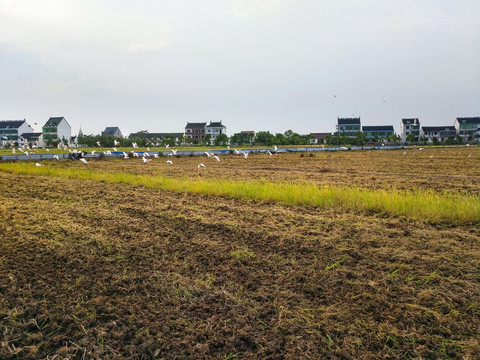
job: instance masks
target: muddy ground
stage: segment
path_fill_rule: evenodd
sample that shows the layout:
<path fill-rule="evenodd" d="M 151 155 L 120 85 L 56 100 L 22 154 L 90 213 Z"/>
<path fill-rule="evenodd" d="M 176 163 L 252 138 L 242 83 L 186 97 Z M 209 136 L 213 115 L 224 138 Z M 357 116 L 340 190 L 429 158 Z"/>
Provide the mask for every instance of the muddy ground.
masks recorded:
<path fill-rule="evenodd" d="M 77 358 L 126 359 L 273 359 L 480 358 L 480 228 L 476 226 L 434 225 L 381 215 L 287 206 L 206 196 L 171 193 L 120 184 L 112 185 L 89 181 L 14 175 L 0 172 L 0 358 L 11 359 Z M 366 153 L 325 154 L 325 158 L 293 155 L 257 159 L 258 163 L 248 164 L 239 157 L 223 159 L 218 165 L 208 158 L 206 171 L 198 172 L 196 158 L 173 159 L 176 166 L 166 167 L 162 158 L 146 164 L 114 161 L 92 162 L 88 165 L 110 171 L 156 172 L 177 176 L 266 178 L 301 179 L 304 173 L 341 185 L 354 173 L 354 183 L 381 188 L 400 187 L 407 174 L 417 171 L 425 184 L 413 182 L 420 187 L 450 191 L 477 192 L 479 185 L 479 168 L 467 165 L 479 160 L 479 151 L 458 155 L 466 165 L 446 171 L 444 166 L 434 162 L 440 153 L 422 155 L 420 166 L 393 159 L 404 155 L 398 152 L 381 162 L 384 153 L 372 151 L 369 156 L 382 156 L 376 166 Z M 279 163 L 270 167 L 287 170 L 263 170 L 267 161 Z M 360 179 L 375 170 L 373 181 Z M 57 163 L 51 166 L 81 166 L 75 163 Z M 442 178 L 449 175 L 446 187 Z"/>

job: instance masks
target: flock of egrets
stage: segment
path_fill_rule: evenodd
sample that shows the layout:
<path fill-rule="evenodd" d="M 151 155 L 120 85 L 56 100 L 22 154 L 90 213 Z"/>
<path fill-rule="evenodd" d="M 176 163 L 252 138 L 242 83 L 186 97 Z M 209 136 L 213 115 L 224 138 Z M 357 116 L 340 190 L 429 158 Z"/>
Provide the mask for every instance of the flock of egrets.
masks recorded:
<path fill-rule="evenodd" d="M 150 148 L 147 147 L 145 152 L 137 152 L 138 147 L 137 143 L 132 142 L 133 149 L 128 153 L 124 151 L 118 157 L 126 159 L 135 158 L 141 158 L 144 163 L 149 163 L 153 159 L 150 157 L 159 158 L 159 153 L 149 154 Z M 82 162 L 85 164 L 89 164 L 85 157 L 88 153 L 84 151 L 79 151 L 75 149 L 69 149 L 67 145 L 62 148 L 70 153 L 68 157 L 71 160 L 77 160 Z M 114 147 L 110 150 L 106 150 L 101 153 L 105 156 L 108 155 L 113 155 L 112 150 L 118 153 L 117 147 L 120 143 L 116 140 L 114 140 Z M 220 157 L 212 152 L 206 151 L 203 153 L 209 158 L 211 158 L 221 163 Z M 247 159 L 249 154 L 241 150 L 233 149 L 233 154 L 241 156 L 242 154 L 244 158 Z M 27 146 L 19 147 L 19 150 L 28 156 L 30 148 Z M 177 149 L 171 149 L 166 156 L 173 157 L 178 155 Z M 270 150 L 265 151 L 271 156 L 278 153 L 278 147 L 274 146 L 273 154 Z M 205 163 L 199 163 L 196 168 L 206 168 Z M 166 160 L 166 164 L 173 165 L 173 160 L 170 159 Z M 53 160 L 59 160 L 58 155 L 53 155 Z M 95 157 L 96 151 L 92 149 L 91 154 Z M 97 141 L 97 146 L 102 147 L 101 143 Z M 36 166 L 45 166 L 39 163 L 36 163 Z M 13 148 L 13 152 L 15 155 L 15 148 Z M 170 145 L 166 145 L 167 150 Z M 57 148 L 61 149 L 60 144 Z M 226 147 L 230 150 L 230 146 Z"/>

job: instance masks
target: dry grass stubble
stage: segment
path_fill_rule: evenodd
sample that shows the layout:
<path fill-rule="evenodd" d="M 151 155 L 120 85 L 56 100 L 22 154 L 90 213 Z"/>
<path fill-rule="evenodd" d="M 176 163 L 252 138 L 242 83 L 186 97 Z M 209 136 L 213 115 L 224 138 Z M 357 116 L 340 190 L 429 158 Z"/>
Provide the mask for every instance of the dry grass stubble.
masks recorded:
<path fill-rule="evenodd" d="M 4 334 L 0 350 L 1 357 L 27 356 L 42 358 L 49 355 L 119 358 L 163 357 L 220 359 L 237 354 L 242 358 L 322 358 L 423 357 L 438 358 L 479 356 L 480 274 L 479 228 L 469 226 L 435 226 L 384 216 L 372 216 L 306 207 L 289 207 L 205 196 L 175 194 L 117 184 L 9 175 L 2 172 L 0 184 L 2 203 L 0 212 L 0 300 L 0 320 Z"/>

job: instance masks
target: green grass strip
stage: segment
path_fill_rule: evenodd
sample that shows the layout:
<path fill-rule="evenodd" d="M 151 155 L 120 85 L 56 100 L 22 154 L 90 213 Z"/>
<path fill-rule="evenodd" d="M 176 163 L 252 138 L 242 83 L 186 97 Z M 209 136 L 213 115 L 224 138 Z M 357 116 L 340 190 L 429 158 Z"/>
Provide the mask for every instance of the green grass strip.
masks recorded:
<path fill-rule="evenodd" d="M 324 186 L 308 183 L 276 183 L 265 181 L 242 181 L 193 179 L 183 178 L 179 179 L 162 176 L 140 175 L 125 173 L 111 173 L 79 169 L 67 169 L 51 167 L 37 167 L 32 164 L 6 163 L 0 165 L 0 170 L 15 174 L 40 175 L 86 180 L 99 181 L 110 183 L 121 183 L 170 191 L 223 196 L 241 199 L 249 199 L 274 202 L 287 205 L 306 205 L 315 206 L 322 209 L 329 208 L 358 211 L 370 211 L 395 215 L 401 215 L 412 219 L 426 221 L 434 223 L 451 222 L 460 224 L 465 223 L 480 224 L 480 197 L 476 195 L 449 193 L 439 193 L 432 191 L 371 190 L 352 187 Z"/>

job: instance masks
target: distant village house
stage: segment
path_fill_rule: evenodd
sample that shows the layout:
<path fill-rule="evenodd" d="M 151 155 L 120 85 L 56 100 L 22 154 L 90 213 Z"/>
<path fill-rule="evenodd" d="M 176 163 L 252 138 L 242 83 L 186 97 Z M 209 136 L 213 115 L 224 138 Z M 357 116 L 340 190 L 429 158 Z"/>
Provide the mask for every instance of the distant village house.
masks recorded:
<path fill-rule="evenodd" d="M 58 140 L 63 142 L 70 141 L 71 137 L 71 127 L 68 123 L 64 117 L 50 117 L 49 119 L 42 128 L 43 138 L 44 142 L 48 145 L 49 141 L 51 143 Z"/>
<path fill-rule="evenodd" d="M 392 125 L 381 125 L 379 126 L 362 126 L 362 130 L 366 139 L 368 140 L 379 139 L 389 139 L 389 137 L 395 134 L 394 129 Z"/>
<path fill-rule="evenodd" d="M 188 123 L 187 121 L 187 125 L 185 127 L 185 131 L 184 136 L 189 139 L 192 139 L 196 141 L 202 141 L 205 135 L 205 132 L 206 122 L 198 123 Z"/>
<path fill-rule="evenodd" d="M 448 139 L 455 139 L 456 135 L 457 135 L 456 131 L 455 126 L 421 126 L 420 137 L 425 139 L 428 143 L 432 143 L 435 139 L 440 142 L 446 141 Z"/>
<path fill-rule="evenodd" d="M 356 118 L 337 118 L 336 133 L 337 131 L 339 135 L 353 138 L 354 137 L 355 137 L 357 132 L 361 131 L 361 124 L 360 117 Z"/>
<path fill-rule="evenodd" d="M 480 138 L 480 117 L 457 117 L 454 123 L 455 128 L 458 135 L 465 141 L 472 140 L 477 142 Z"/>
<path fill-rule="evenodd" d="M 12 142 L 14 146 L 23 146 L 23 140 L 19 137 L 25 133 L 29 133 L 33 132 L 33 128 L 27 123 L 25 119 L 22 120 L 8 120 L 0 121 L 0 138 L 2 146 L 6 146 L 8 144 L 12 144 Z"/>
<path fill-rule="evenodd" d="M 123 134 L 122 133 L 118 127 L 106 127 L 104 131 L 100 134 L 103 136 L 109 136 L 117 138 L 124 138 Z"/>
<path fill-rule="evenodd" d="M 400 135 L 402 143 L 407 141 L 407 137 L 411 134 L 415 137 L 413 141 L 418 141 L 420 137 L 420 122 L 418 118 L 403 118 L 400 125 L 401 126 L 400 131 Z"/>
<path fill-rule="evenodd" d="M 331 136 L 331 134 L 329 133 L 310 133 L 310 134 L 312 137 L 312 144 L 324 144 L 327 136 Z"/>
<path fill-rule="evenodd" d="M 216 122 L 214 122 L 210 121 L 210 124 L 205 126 L 205 135 L 210 135 L 211 137 L 210 142 L 211 140 L 211 144 L 213 144 L 217 136 L 224 134 L 226 135 L 226 126 L 222 125 L 222 121 Z"/>

